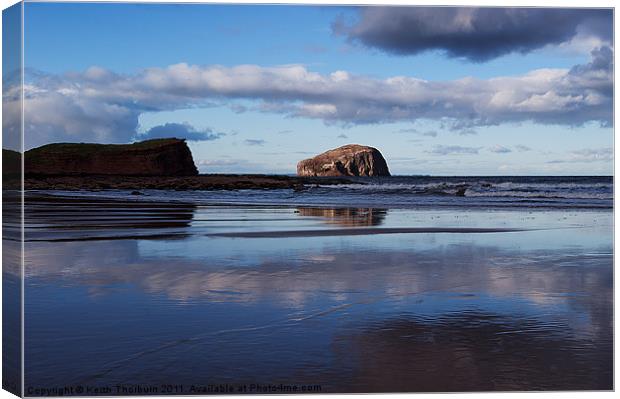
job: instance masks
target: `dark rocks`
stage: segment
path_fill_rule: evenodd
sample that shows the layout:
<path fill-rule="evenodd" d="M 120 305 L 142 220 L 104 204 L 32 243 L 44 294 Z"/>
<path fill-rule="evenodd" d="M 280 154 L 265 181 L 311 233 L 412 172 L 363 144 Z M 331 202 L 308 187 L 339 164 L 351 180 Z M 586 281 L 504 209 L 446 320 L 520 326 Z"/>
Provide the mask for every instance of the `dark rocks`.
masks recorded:
<path fill-rule="evenodd" d="M 131 144 L 104 144 L 60 143 L 47 145 L 30 150 L 25 153 L 25 169 L 26 175 L 61 175 L 65 176 L 76 175 L 163 176 L 191 176 L 199 174 L 194 164 L 191 152 L 184 140 L 171 138 L 144 141 Z"/>
<path fill-rule="evenodd" d="M 133 190 L 132 195 L 137 195 L 145 190 L 155 189 L 160 190 L 230 190 L 253 189 L 284 189 L 303 190 L 317 183 L 318 179 L 322 185 L 339 184 L 350 184 L 355 182 L 345 178 L 296 177 L 280 175 L 209 175 L 187 176 L 126 176 L 100 175 L 80 176 L 76 175 L 62 176 L 26 176 L 23 184 L 27 190 L 101 190 L 110 189 Z M 11 189 L 18 189 L 22 183 L 19 179 L 14 179 Z M 5 181 L 4 186 L 11 182 Z"/>
<path fill-rule="evenodd" d="M 19 177 L 21 174 L 21 153 L 19 152 L 7 149 L 2 149 L 2 169 L 3 177 L 10 177 L 14 176 Z"/>
<path fill-rule="evenodd" d="M 301 161 L 297 164 L 297 174 L 300 176 L 391 176 L 386 161 L 378 150 L 372 147 L 350 144 L 326 152 L 312 158 Z"/>
<path fill-rule="evenodd" d="M 296 192 L 301 192 L 309 190 L 307 189 L 309 188 L 300 183 L 293 185 L 293 190 Z"/>
<path fill-rule="evenodd" d="M 464 185 L 460 185 L 462 186 L 457 186 L 456 189 L 455 196 L 464 197 L 466 192 L 469 187 L 470 186 Z"/>

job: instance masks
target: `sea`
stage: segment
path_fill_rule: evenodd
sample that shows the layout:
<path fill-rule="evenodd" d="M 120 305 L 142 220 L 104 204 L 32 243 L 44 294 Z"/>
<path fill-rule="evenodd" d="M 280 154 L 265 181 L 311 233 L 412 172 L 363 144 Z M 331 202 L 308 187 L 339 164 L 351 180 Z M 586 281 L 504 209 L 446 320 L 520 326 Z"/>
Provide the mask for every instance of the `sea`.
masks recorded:
<path fill-rule="evenodd" d="M 516 208 L 588 208 L 611 209 L 613 205 L 613 176 L 528 176 L 446 177 L 414 176 L 392 176 L 388 177 L 352 177 L 350 184 L 329 185 L 317 183 L 302 190 L 285 189 L 275 190 L 228 190 L 206 191 L 194 190 L 188 191 L 142 190 L 140 200 L 183 202 L 199 204 L 276 205 L 305 206 L 411 208 L 422 207 L 495 208 L 499 207 Z M 80 192 L 80 195 L 132 199 L 137 197 L 132 190 L 112 190 L 92 192 Z M 55 193 L 73 196 L 75 191 Z"/>

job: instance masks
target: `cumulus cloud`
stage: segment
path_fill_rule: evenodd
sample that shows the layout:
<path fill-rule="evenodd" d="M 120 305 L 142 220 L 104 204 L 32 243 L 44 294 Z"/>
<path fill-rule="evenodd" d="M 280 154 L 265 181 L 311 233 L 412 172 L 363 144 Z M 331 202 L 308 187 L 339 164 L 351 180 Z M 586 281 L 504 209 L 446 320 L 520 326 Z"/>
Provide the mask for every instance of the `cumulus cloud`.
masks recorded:
<path fill-rule="evenodd" d="M 434 130 L 422 131 L 420 131 L 414 128 L 407 128 L 405 129 L 400 129 L 396 132 L 399 133 L 407 133 L 421 136 L 432 137 L 437 137 L 438 133 Z"/>
<path fill-rule="evenodd" d="M 265 140 L 261 139 L 246 139 L 245 141 L 244 139 L 244 144 L 251 146 L 263 146 L 266 142 Z"/>
<path fill-rule="evenodd" d="M 322 119 L 327 124 L 345 125 L 433 120 L 462 133 L 478 127 L 525 121 L 576 126 L 592 121 L 611 127 L 613 91 L 613 52 L 608 46 L 594 50 L 589 63 L 568 69 L 539 69 L 520 76 L 497 77 L 489 79 L 464 78 L 450 81 L 430 81 L 409 76 L 396 76 L 380 79 L 339 71 L 329 74 L 313 72 L 300 65 L 269 67 L 246 65 L 231 67 L 178 64 L 163 68 L 150 68 L 132 75 L 122 75 L 100 68 L 91 68 L 83 72 L 59 75 L 29 74 L 25 87 L 26 147 L 57 141 L 127 142 L 137 134 L 139 116 L 143 113 L 213 105 L 214 101 L 228 105 L 248 99 L 258 102 L 257 111 L 283 114 L 287 116 Z M 17 110 L 20 104 L 7 89 L 3 111 Z"/>
<path fill-rule="evenodd" d="M 531 151 L 531 148 L 525 145 L 522 145 L 520 144 L 515 146 L 515 149 L 520 152 L 526 152 Z"/>
<path fill-rule="evenodd" d="M 346 139 L 349 137 L 345 134 L 343 133 L 339 135 L 338 134 L 337 138 Z"/>
<path fill-rule="evenodd" d="M 592 149 L 592 148 L 577 150 L 570 152 L 568 158 L 552 160 L 547 163 L 583 163 L 600 162 L 598 161 L 606 162 L 613 161 L 613 148 L 607 147 L 602 148 L 598 148 Z"/>
<path fill-rule="evenodd" d="M 143 133 L 136 135 L 136 140 L 141 140 L 173 137 L 185 139 L 189 141 L 209 141 L 218 139 L 225 135 L 225 133 L 216 133 L 210 128 L 199 130 L 187 123 L 165 123 L 167 124 L 155 126 Z"/>
<path fill-rule="evenodd" d="M 481 147 L 469 147 L 454 145 L 438 145 L 433 147 L 433 149 L 426 152 L 436 155 L 444 155 L 465 154 L 478 154 Z"/>
<path fill-rule="evenodd" d="M 243 113 L 247 111 L 247 107 L 243 105 L 239 104 L 230 104 L 230 109 L 234 112 L 238 114 L 239 114 Z"/>
<path fill-rule="evenodd" d="M 509 153 L 513 151 L 511 149 L 501 145 L 496 144 L 496 145 L 493 146 L 489 148 L 489 151 L 496 153 Z"/>
<path fill-rule="evenodd" d="M 483 62 L 510 53 L 527 53 L 548 45 L 557 45 L 569 42 L 578 36 L 583 40 L 595 37 L 599 42 L 610 43 L 613 32 L 613 13 L 611 9 L 528 8 L 429 7 L 365 7 L 360 10 L 359 18 L 352 24 L 345 23 L 343 19 L 338 19 L 332 26 L 334 33 L 347 36 L 349 40 L 396 54 L 415 54 L 430 50 L 438 50 L 444 52 L 447 56 L 467 59 L 476 62 Z"/>
<path fill-rule="evenodd" d="M 201 173 L 274 173 L 274 165 L 257 162 L 253 162 L 246 159 L 230 158 L 221 158 L 219 159 L 200 159 L 196 161 L 196 163 Z M 277 163 L 275 165 L 275 170 L 279 172 L 286 173 L 290 170 L 291 165 L 284 165 Z"/>
<path fill-rule="evenodd" d="M 241 161 L 237 159 L 201 159 L 197 161 L 197 165 L 200 166 L 227 166 L 236 165 Z"/>

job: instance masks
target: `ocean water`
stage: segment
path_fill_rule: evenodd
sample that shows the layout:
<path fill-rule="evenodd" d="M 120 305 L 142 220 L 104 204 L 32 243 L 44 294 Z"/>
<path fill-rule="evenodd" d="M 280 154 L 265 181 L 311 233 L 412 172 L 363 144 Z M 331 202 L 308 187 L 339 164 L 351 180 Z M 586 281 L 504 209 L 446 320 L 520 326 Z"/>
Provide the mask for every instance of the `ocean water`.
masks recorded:
<path fill-rule="evenodd" d="M 613 388 L 613 219 L 610 178 L 483 178 L 394 178 L 357 186 L 317 187 L 305 191 L 269 190 L 195 192 L 146 191 L 137 196 L 124 191 L 26 192 L 25 223 L 25 394 L 37 397 L 56 387 L 82 388 L 81 395 L 221 393 L 229 388 L 248 393 L 290 393 L 293 387 L 319 392 L 431 392 L 541 390 L 609 390 Z M 462 197 L 451 191 L 460 184 L 469 184 Z M 16 271 L 6 268 L 4 277 L 14 280 Z M 495 196 L 474 195 L 494 189 Z"/>
<path fill-rule="evenodd" d="M 182 191 L 144 190 L 145 198 L 163 201 L 183 201 L 200 204 L 292 205 L 325 206 L 343 207 L 349 206 L 399 208 L 428 207 L 466 207 L 489 208 L 496 207 L 529 208 L 594 208 L 609 209 L 613 207 L 613 176 L 577 177 L 428 177 L 394 176 L 378 178 L 352 178 L 352 184 L 311 186 L 304 190 L 241 190 L 219 191 Z M 92 193 L 96 197 L 106 196 L 132 198 L 131 191 L 116 190 Z"/>

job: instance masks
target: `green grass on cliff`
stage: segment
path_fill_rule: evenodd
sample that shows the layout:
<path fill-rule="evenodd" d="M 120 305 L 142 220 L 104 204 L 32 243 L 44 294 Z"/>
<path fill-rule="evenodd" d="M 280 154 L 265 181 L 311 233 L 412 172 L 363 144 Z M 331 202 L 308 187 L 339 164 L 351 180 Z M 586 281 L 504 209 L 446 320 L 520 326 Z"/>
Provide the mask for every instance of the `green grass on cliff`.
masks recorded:
<path fill-rule="evenodd" d="M 39 156 L 48 154 L 61 153 L 65 154 L 70 153 L 75 153 L 83 156 L 87 156 L 105 152 L 116 152 L 120 150 L 146 150 L 156 148 L 185 141 L 174 138 L 166 138 L 162 139 L 156 139 L 143 141 L 130 144 L 104 144 L 82 143 L 57 143 L 49 144 L 26 151 L 27 156 Z"/>

